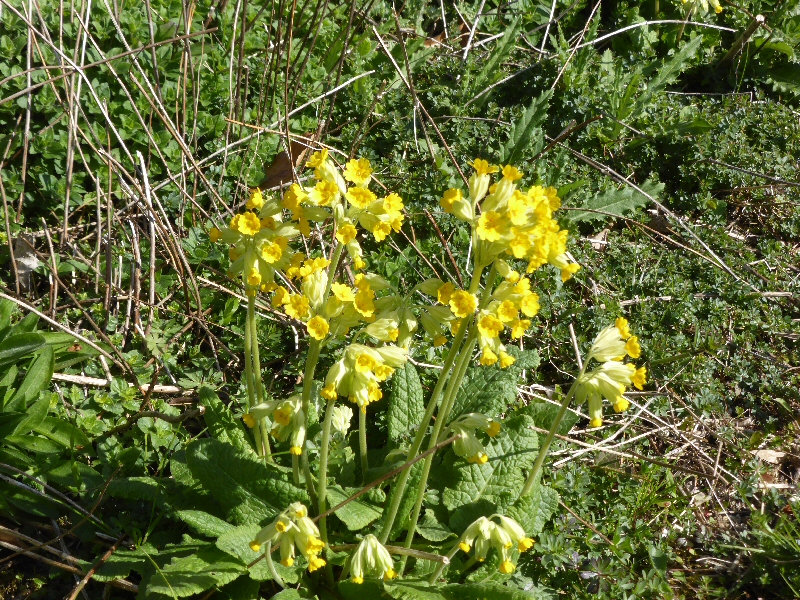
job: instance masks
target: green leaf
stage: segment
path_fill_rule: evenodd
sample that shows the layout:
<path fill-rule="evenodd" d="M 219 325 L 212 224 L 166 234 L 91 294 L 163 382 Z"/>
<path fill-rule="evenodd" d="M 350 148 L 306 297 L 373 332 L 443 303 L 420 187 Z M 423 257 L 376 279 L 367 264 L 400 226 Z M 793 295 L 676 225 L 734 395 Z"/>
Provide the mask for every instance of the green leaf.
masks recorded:
<path fill-rule="evenodd" d="M 405 530 L 410 519 L 410 515 L 415 503 L 416 499 L 417 488 L 420 483 L 423 465 L 421 461 L 416 463 L 410 468 L 410 472 L 397 513 L 390 537 L 392 539 Z M 384 506 L 390 506 L 397 491 L 396 486 L 392 486 L 386 500 Z"/>
<path fill-rule="evenodd" d="M 152 477 L 131 477 L 115 479 L 108 485 L 108 494 L 114 497 L 154 502 L 161 507 L 169 507 L 168 501 L 169 495 L 166 485 L 171 480 L 163 480 Z"/>
<path fill-rule="evenodd" d="M 186 449 L 187 463 L 194 478 L 200 481 L 227 512 L 229 520 L 236 524 L 257 523 L 270 519 L 294 501 L 308 502 L 306 492 L 289 482 L 290 474 L 273 466 L 267 466 L 254 455 L 242 455 L 234 446 L 212 439 L 202 439 L 189 444 Z"/>
<path fill-rule="evenodd" d="M 435 542 L 441 542 L 455 535 L 449 528 L 438 520 L 432 509 L 426 509 L 417 527 L 417 531 L 421 536 L 427 540 Z"/>
<path fill-rule="evenodd" d="M 239 578 L 221 588 L 214 594 L 214 598 L 221 600 L 259 600 L 259 593 L 260 583 L 248 577 L 239 577 Z M 281 597 L 285 600 L 292 598 L 301 598 L 294 589 L 287 589 L 273 596 L 272 599 Z M 285 592 L 293 592 L 297 596 L 281 596 Z"/>
<path fill-rule="evenodd" d="M 650 105 L 654 95 L 660 93 L 666 86 L 677 78 L 684 69 L 689 61 L 699 49 L 703 41 L 703 36 L 698 36 L 690 41 L 669 60 L 664 63 L 657 73 L 648 83 L 647 88 L 644 93 L 639 96 L 636 101 L 636 107 L 633 112 L 634 115 Z"/>
<path fill-rule="evenodd" d="M 18 436 L 26 434 L 41 425 L 47 415 L 50 405 L 50 395 L 44 395 L 27 410 L 26 417 L 14 430 L 14 435 Z"/>
<path fill-rule="evenodd" d="M 349 580 L 338 583 L 338 590 L 345 600 L 365 600 L 380 599 L 384 597 L 384 583 L 376 580 L 367 579 L 361 584 L 356 584 Z"/>
<path fill-rule="evenodd" d="M 12 435 L 14 431 L 27 417 L 27 415 L 22 413 L 3 413 L 0 417 L 0 440 Z"/>
<path fill-rule="evenodd" d="M 241 419 L 235 419 L 230 411 L 220 400 L 216 392 L 208 386 L 202 386 L 199 390 L 200 403 L 205 409 L 204 419 L 212 436 L 220 441 L 228 443 L 245 453 L 254 451 Z"/>
<path fill-rule="evenodd" d="M 544 133 L 541 126 L 547 116 L 552 90 L 547 90 L 538 97 L 534 99 L 525 111 L 521 119 L 514 123 L 508 140 L 503 151 L 503 162 L 507 164 L 514 164 L 521 160 L 524 151 L 530 146 L 534 155 L 542 149 L 544 140 Z"/>
<path fill-rule="evenodd" d="M 382 511 L 375 507 L 359 500 L 355 500 L 350 502 L 334 513 L 347 527 L 350 531 L 359 531 L 382 516 Z M 331 507 L 336 505 L 345 500 L 358 490 L 353 489 L 350 493 L 337 486 L 328 486 L 326 495 L 328 502 Z"/>
<path fill-rule="evenodd" d="M 800 96 L 800 65 L 796 64 L 786 64 L 770 68 L 769 71 L 769 80 L 772 84 L 775 91 L 791 94 L 795 96 Z"/>
<path fill-rule="evenodd" d="M 508 511 L 508 516 L 517 520 L 529 536 L 535 536 L 540 534 L 551 517 L 558 509 L 560 498 L 558 492 L 550 488 L 537 483 L 529 495 L 518 499 Z"/>
<path fill-rule="evenodd" d="M 572 223 L 585 221 L 604 220 L 612 216 L 623 216 L 632 214 L 638 209 L 647 205 L 649 201 L 647 197 L 627 185 L 620 189 L 613 187 L 595 195 L 582 208 L 601 212 L 591 212 L 579 210 L 571 210 L 565 218 Z M 647 180 L 639 186 L 644 192 L 657 199 L 664 188 L 664 183 L 657 183 Z"/>
<path fill-rule="evenodd" d="M 14 410 L 24 410 L 28 404 L 39 396 L 39 393 L 48 387 L 53 374 L 54 364 L 54 352 L 52 346 L 44 346 L 32 363 L 25 377 L 14 395 L 6 405 Z"/>
<path fill-rule="evenodd" d="M 66 448 L 84 449 L 87 452 L 92 452 L 92 447 L 90 441 L 84 432 L 70 423 L 58 418 L 48 416 L 43 419 L 42 423 L 35 427 L 34 431 L 42 435 Z"/>
<path fill-rule="evenodd" d="M 463 414 L 473 412 L 479 412 L 495 419 L 516 402 L 516 377 L 513 372 L 495 367 L 481 367 L 470 368 L 465 377 L 456 397 L 451 414 L 453 419 Z"/>
<path fill-rule="evenodd" d="M 485 509 L 487 503 L 495 507 L 495 510 L 502 510 L 516 500 L 525 480 L 523 469 L 530 467 L 535 459 L 538 437 L 530 428 L 532 421 L 529 417 L 522 415 L 504 421 L 503 432 L 485 446 L 490 460 L 484 464 L 469 464 L 462 460 L 456 463 L 456 483 L 451 487 L 447 487 L 443 493 L 443 503 L 451 511 L 450 526 L 456 531 L 461 531 L 475 513 L 476 504 L 481 503 L 481 509 Z"/>
<path fill-rule="evenodd" d="M 446 596 L 442 594 L 438 586 L 432 586 L 426 582 L 403 581 L 395 583 L 384 583 L 384 590 L 392 598 L 396 600 L 447 600 Z"/>
<path fill-rule="evenodd" d="M 251 524 L 232 528 L 220 535 L 216 542 L 216 547 L 225 552 L 237 558 L 247 565 L 251 564 L 263 554 L 264 549 L 257 553 L 250 548 L 249 544 L 261 528 L 258 524 Z M 296 566 L 288 569 L 275 560 L 274 565 L 279 575 L 288 583 L 295 583 L 299 580 L 302 567 L 297 564 L 301 561 L 296 562 Z M 256 581 L 264 581 L 271 580 L 272 576 L 264 559 L 255 563 L 249 570 L 250 578 Z"/>
<path fill-rule="evenodd" d="M 15 361 L 23 357 L 32 353 L 45 345 L 45 339 L 41 334 L 35 333 L 17 333 L 7 336 L 0 344 L 0 362 Z"/>
<path fill-rule="evenodd" d="M 190 596 L 233 581 L 246 571 L 246 567 L 238 561 L 232 559 L 225 553 L 215 547 L 208 547 L 200 550 L 192 556 L 176 557 L 153 574 L 146 586 L 146 593 L 180 597 Z"/>
<path fill-rule="evenodd" d="M 489 85 L 495 81 L 498 76 L 502 71 L 498 68 L 514 48 L 517 41 L 517 31 L 519 23 L 519 19 L 515 17 L 506 28 L 503 36 L 497 44 L 488 60 L 482 62 L 483 66 L 478 73 L 470 86 L 470 95 L 474 96 L 480 93 Z M 479 104 L 484 104 L 489 98 L 492 92 L 488 92 L 479 99 Z"/>
<path fill-rule="evenodd" d="M 392 379 L 392 392 L 389 400 L 387 417 L 388 423 L 388 431 L 390 439 L 396 442 L 415 431 L 421 422 L 425 412 L 424 393 L 417 371 L 413 365 L 409 363 L 395 372 Z"/>
<path fill-rule="evenodd" d="M 533 418 L 533 423 L 536 427 L 549 431 L 556 416 L 559 411 L 559 406 L 535 399 L 533 399 L 525 406 L 518 409 L 515 414 L 523 414 Z M 580 417 L 574 412 L 568 410 L 565 415 L 556 433 L 563 435 L 567 435 L 574 425 L 579 421 Z M 546 434 L 540 434 L 540 441 Z"/>
<path fill-rule="evenodd" d="M 206 512 L 197 510 L 179 510 L 174 513 L 176 517 L 188 525 L 193 530 L 200 534 L 217 538 L 233 528 L 232 525 Z"/>

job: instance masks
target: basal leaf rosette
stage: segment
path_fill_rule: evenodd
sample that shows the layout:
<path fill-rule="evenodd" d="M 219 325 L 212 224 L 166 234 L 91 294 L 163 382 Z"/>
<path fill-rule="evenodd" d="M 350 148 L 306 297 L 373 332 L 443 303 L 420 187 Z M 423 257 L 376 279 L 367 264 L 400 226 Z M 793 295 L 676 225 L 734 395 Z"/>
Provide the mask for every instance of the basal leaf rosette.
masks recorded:
<path fill-rule="evenodd" d="M 625 318 L 619 317 L 614 324 L 601 331 L 595 339 L 590 349 L 587 361 L 594 360 L 603 363 L 598 367 L 582 374 L 576 382 L 575 397 L 579 405 L 588 400 L 590 423 L 592 427 L 602 426 L 602 409 L 603 399 L 607 400 L 617 413 L 627 410 L 630 402 L 623 396 L 631 385 L 642 391 L 646 381 L 646 366 L 637 368 L 634 364 L 623 362 L 627 356 L 634 359 L 640 358 L 641 348 L 637 337 L 631 334 L 629 324 Z"/>
<path fill-rule="evenodd" d="M 581 267 L 566 256 L 567 230 L 561 230 L 552 215 L 561 205 L 554 188 L 546 188 L 536 185 L 524 192 L 516 186 L 524 174 L 511 164 L 501 168 L 478 158 L 471 165 L 475 171 L 468 180 L 468 196 L 464 196 L 462 190 L 454 188 L 446 191 L 440 202 L 442 209 L 471 224 L 476 266 L 491 265 L 497 258 L 508 255 L 516 259 L 527 261 L 527 273 L 531 272 L 548 263 L 560 270 L 562 281 L 567 281 Z M 492 176 L 500 172 L 502 177 L 492 185 Z"/>

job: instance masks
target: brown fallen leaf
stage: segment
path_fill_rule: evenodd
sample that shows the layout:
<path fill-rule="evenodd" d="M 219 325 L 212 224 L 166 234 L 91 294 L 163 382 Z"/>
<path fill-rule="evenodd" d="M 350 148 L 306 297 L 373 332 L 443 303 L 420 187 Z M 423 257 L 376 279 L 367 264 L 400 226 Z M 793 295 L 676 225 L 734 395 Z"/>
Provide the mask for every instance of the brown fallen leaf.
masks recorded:
<path fill-rule="evenodd" d="M 776 451 L 768 449 L 761 449 L 763 450 L 752 451 L 754 455 L 765 462 L 773 464 L 780 464 L 782 459 L 787 454 L 784 452 Z"/>
<path fill-rule="evenodd" d="M 289 150 L 291 156 L 285 151 L 280 152 L 269 166 L 264 169 L 264 177 L 258 186 L 261 190 L 272 189 L 292 182 L 294 177 L 293 166 L 295 170 L 302 163 L 309 149 L 306 143 L 296 140 L 290 141 Z M 308 133 L 303 136 L 309 138 L 314 134 Z"/>

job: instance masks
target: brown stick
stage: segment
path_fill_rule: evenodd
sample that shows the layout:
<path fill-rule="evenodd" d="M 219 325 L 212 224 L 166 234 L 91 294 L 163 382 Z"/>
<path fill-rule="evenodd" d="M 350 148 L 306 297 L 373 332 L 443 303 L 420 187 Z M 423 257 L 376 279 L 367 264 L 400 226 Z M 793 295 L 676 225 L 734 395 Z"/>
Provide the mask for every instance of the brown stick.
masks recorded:
<path fill-rule="evenodd" d="M 99 567 L 101 567 L 111 556 L 115 552 L 119 545 L 125 538 L 127 534 L 122 534 L 114 543 L 94 565 L 89 570 L 73 590 L 68 600 L 75 600 L 77 596 L 93 576 Z"/>

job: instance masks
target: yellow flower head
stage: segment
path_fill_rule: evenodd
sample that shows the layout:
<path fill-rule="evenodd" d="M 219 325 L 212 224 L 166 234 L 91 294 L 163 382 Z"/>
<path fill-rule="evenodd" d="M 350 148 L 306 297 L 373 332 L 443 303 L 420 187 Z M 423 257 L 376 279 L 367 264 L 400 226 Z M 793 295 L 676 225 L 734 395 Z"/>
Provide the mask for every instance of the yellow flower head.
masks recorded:
<path fill-rule="evenodd" d="M 639 358 L 641 354 L 641 348 L 637 336 L 631 336 L 627 341 L 625 345 L 626 352 L 630 357 L 635 358 Z"/>
<path fill-rule="evenodd" d="M 523 297 L 520 304 L 520 309 L 527 317 L 532 317 L 538 314 L 540 307 L 538 294 L 531 292 Z"/>
<path fill-rule="evenodd" d="M 519 180 L 523 177 L 523 173 L 521 172 L 515 167 L 511 165 L 504 166 L 502 171 L 504 179 L 506 179 L 512 182 Z"/>
<path fill-rule="evenodd" d="M 518 319 L 518 311 L 513 302 L 506 300 L 501 303 L 497 310 L 497 318 L 504 323 L 512 322 Z"/>
<path fill-rule="evenodd" d="M 373 172 L 369 160 L 365 158 L 361 158 L 359 159 L 352 159 L 346 163 L 344 174 L 344 178 L 358 186 L 365 186 L 369 181 Z"/>
<path fill-rule="evenodd" d="M 646 382 L 646 367 L 642 366 L 636 370 L 631 378 L 633 384 L 637 389 L 642 390 Z"/>
<path fill-rule="evenodd" d="M 501 237 L 506 224 L 504 218 L 500 213 L 493 211 L 487 211 L 480 216 L 476 230 L 478 237 L 482 240 L 491 242 L 498 241 Z"/>
<path fill-rule="evenodd" d="M 318 182 L 310 193 L 309 198 L 313 203 L 322 206 L 326 206 L 332 204 L 335 200 L 339 192 L 338 186 L 333 182 L 324 180 Z"/>
<path fill-rule="evenodd" d="M 518 339 L 522 337 L 527 329 L 531 326 L 531 321 L 526 319 L 517 319 L 510 324 L 511 328 L 511 339 Z"/>
<path fill-rule="evenodd" d="M 328 149 L 324 148 L 319 151 L 314 152 L 310 158 L 306 163 L 306 167 L 315 168 L 315 169 L 319 167 L 327 160 L 328 156 Z"/>
<path fill-rule="evenodd" d="M 264 204 L 263 194 L 259 188 L 253 188 L 250 193 L 250 197 L 246 205 L 246 208 L 252 210 L 260 211 Z"/>
<path fill-rule="evenodd" d="M 281 259 L 283 253 L 283 249 L 278 241 L 274 241 L 266 244 L 262 247 L 261 253 L 262 259 L 269 264 L 273 264 L 277 262 Z"/>
<path fill-rule="evenodd" d="M 209 231 L 209 236 L 212 243 L 214 243 L 218 242 L 221 236 L 221 232 L 218 228 L 214 227 L 212 227 Z"/>
<path fill-rule="evenodd" d="M 383 210 L 387 213 L 392 213 L 401 211 L 404 207 L 402 199 L 399 195 L 393 192 L 383 199 Z"/>
<path fill-rule="evenodd" d="M 333 283 L 331 286 L 331 291 L 338 300 L 342 302 L 352 302 L 356 299 L 352 289 L 345 284 L 337 283 Z"/>
<path fill-rule="evenodd" d="M 347 244 L 356 238 L 357 231 L 354 225 L 350 223 L 344 223 L 337 231 L 335 236 L 338 241 L 343 244 Z"/>
<path fill-rule="evenodd" d="M 618 317 L 615 322 L 615 325 L 619 331 L 620 336 L 623 340 L 627 340 L 631 335 L 631 333 L 628 321 L 623 317 Z"/>
<path fill-rule="evenodd" d="M 450 282 L 446 282 L 438 289 L 437 294 L 437 298 L 439 303 L 444 304 L 448 304 L 452 295 L 455 290 L 455 286 Z"/>
<path fill-rule="evenodd" d="M 458 290 L 453 292 L 449 300 L 449 306 L 454 315 L 459 318 L 464 318 L 473 313 L 477 307 L 477 298 L 469 292 Z"/>
<path fill-rule="evenodd" d="M 468 164 L 473 167 L 479 176 L 483 175 L 487 175 L 496 173 L 500 170 L 497 166 L 491 165 L 486 160 L 478 158 L 474 160 L 474 162 Z"/>
<path fill-rule="evenodd" d="M 245 235 L 252 236 L 256 235 L 260 231 L 261 227 L 260 219 L 253 213 L 248 212 L 235 216 L 231 223 L 231 228 Z"/>
<path fill-rule="evenodd" d="M 354 206 L 360 209 L 367 209 L 377 198 L 373 192 L 365 188 L 357 187 L 352 187 L 347 191 L 346 196 L 347 200 Z"/>
<path fill-rule="evenodd" d="M 480 319 L 477 326 L 482 337 L 491 339 L 497 337 L 503 331 L 503 324 L 499 319 L 494 316 L 489 314 Z"/>
<path fill-rule="evenodd" d="M 516 359 L 512 356 L 503 351 L 501 351 L 499 355 L 499 360 L 501 369 L 505 369 L 512 365 L 516 362 Z"/>
<path fill-rule="evenodd" d="M 307 328 L 309 335 L 316 340 L 323 340 L 328 333 L 329 329 L 329 323 L 322 317 L 318 315 L 308 321 Z"/>
<path fill-rule="evenodd" d="M 258 269 L 252 266 L 248 275 L 247 280 L 248 285 L 256 287 L 261 283 L 261 275 Z"/>
<path fill-rule="evenodd" d="M 444 211 L 452 214 L 455 204 L 463 199 L 463 192 L 459 189 L 451 188 L 446 191 L 440 201 L 440 204 Z"/>
<path fill-rule="evenodd" d="M 289 300 L 284 309 L 286 314 L 290 317 L 296 319 L 300 319 L 308 314 L 309 310 L 309 300 L 304 296 L 296 294 L 292 294 L 289 299 Z"/>

